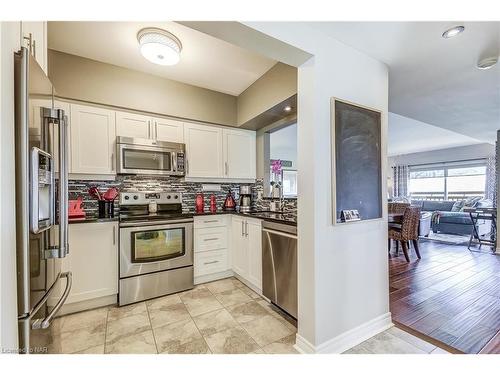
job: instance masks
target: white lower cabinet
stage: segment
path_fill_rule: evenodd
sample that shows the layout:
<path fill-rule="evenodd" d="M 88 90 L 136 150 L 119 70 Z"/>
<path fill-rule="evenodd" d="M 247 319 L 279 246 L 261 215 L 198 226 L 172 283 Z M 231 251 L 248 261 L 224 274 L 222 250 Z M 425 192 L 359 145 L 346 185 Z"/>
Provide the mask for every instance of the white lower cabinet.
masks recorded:
<path fill-rule="evenodd" d="M 70 306 L 71 312 L 96 307 L 94 301 L 108 297 L 116 297 L 118 290 L 118 227 L 117 222 L 102 222 L 98 223 L 81 223 L 69 225 L 69 254 L 61 261 L 61 271 L 72 271 L 73 282 L 70 294 L 65 303 L 66 311 Z M 71 308 L 71 304 L 78 304 L 77 308 Z"/>
<path fill-rule="evenodd" d="M 231 215 L 208 215 L 194 218 L 194 279 L 195 284 L 202 283 L 230 276 L 232 275 L 231 266 L 231 256 L 229 246 L 229 230 L 231 223 Z"/>
<path fill-rule="evenodd" d="M 259 290 L 262 290 L 262 267 L 261 220 L 239 216 L 234 216 L 232 223 L 232 267 L 234 272 L 243 279 Z"/>

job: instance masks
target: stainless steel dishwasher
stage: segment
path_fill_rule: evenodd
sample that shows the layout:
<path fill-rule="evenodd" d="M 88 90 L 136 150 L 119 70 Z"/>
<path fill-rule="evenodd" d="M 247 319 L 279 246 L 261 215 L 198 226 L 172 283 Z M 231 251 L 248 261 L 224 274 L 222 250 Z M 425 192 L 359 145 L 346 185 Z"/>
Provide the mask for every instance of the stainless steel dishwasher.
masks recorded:
<path fill-rule="evenodd" d="M 262 223 L 262 267 L 263 295 L 289 314 L 297 319 L 297 226 L 265 221 Z"/>

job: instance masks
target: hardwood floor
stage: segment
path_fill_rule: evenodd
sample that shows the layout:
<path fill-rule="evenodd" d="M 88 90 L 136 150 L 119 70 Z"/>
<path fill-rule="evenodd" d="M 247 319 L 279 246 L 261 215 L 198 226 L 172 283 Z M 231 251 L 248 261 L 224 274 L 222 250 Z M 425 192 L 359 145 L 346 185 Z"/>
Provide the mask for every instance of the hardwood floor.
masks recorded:
<path fill-rule="evenodd" d="M 389 262 L 390 284 L 390 305 L 393 321 L 397 324 L 424 335 L 432 341 L 438 341 L 458 352 L 469 353 L 500 353 L 500 256 L 489 253 L 469 251 L 465 245 L 450 245 L 424 240 L 420 240 L 421 261 L 417 259 L 413 247 L 411 251 L 411 262 L 407 263 L 401 250 L 398 257 L 394 256 L 395 246 L 392 246 Z"/>

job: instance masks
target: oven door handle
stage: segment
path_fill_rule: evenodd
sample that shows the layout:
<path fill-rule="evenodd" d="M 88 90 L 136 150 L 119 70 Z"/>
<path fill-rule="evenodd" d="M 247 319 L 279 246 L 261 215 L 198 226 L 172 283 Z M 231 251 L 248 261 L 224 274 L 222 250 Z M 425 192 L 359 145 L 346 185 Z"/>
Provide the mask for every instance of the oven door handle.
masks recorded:
<path fill-rule="evenodd" d="M 186 224 L 193 223 L 193 218 L 187 218 L 185 219 L 174 220 L 168 221 L 148 221 L 132 222 L 128 222 L 120 223 L 120 228 L 133 228 L 140 229 L 140 227 L 147 227 L 156 226 L 167 225 Z"/>

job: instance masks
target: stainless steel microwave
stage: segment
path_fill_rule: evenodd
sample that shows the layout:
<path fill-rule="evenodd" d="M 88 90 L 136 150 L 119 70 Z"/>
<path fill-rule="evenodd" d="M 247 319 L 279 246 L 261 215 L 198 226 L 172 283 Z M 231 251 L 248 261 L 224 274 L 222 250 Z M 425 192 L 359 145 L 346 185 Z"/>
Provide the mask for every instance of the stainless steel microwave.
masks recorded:
<path fill-rule="evenodd" d="M 180 143 L 164 142 L 141 138 L 135 138 L 119 136 L 116 141 L 117 147 L 117 174 L 151 175 L 184 176 L 185 172 L 185 145 Z"/>

